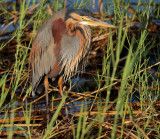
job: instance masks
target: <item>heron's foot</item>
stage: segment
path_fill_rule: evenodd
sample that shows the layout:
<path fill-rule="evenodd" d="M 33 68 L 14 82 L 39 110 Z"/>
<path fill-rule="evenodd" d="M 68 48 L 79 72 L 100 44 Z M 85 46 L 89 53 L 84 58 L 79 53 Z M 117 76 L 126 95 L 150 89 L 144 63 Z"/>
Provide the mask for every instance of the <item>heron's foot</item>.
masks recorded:
<path fill-rule="evenodd" d="M 67 107 L 65 103 L 65 120 L 68 120 L 69 118 L 68 108 Z"/>
<path fill-rule="evenodd" d="M 49 114 L 50 110 L 49 112 L 49 106 L 46 106 L 46 112 L 47 122 L 49 122 L 50 118 L 50 112 Z"/>
<path fill-rule="evenodd" d="M 45 89 L 46 99 L 46 110 L 47 122 L 49 122 L 49 109 L 48 96 L 48 86 L 49 88 L 48 76 L 46 75 L 44 82 Z"/>
<path fill-rule="evenodd" d="M 66 102 L 66 99 L 64 103 L 65 111 L 65 115 L 66 113 L 65 120 L 67 120 L 69 119 L 69 114 Z M 63 92 L 65 92 L 66 86 L 65 87 L 64 85 L 62 93 Z M 62 98 L 63 98 L 63 97 L 62 96 Z"/>

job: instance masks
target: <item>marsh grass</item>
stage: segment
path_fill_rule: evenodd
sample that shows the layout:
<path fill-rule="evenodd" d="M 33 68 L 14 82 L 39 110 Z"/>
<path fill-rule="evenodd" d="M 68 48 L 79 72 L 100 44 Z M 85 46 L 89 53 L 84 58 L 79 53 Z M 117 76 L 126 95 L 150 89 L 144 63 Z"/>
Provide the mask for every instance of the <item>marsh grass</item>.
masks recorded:
<path fill-rule="evenodd" d="M 82 93 L 72 92 L 73 85 L 68 83 L 65 96 L 63 99 L 52 96 L 50 101 L 52 105 L 50 108 L 51 118 L 49 122 L 46 122 L 45 111 L 45 95 L 34 99 L 30 97 L 31 91 L 30 73 L 28 70 L 28 57 L 33 40 L 38 29 L 46 19 L 50 16 L 47 10 L 46 1 L 41 1 L 39 6 L 31 11 L 30 6 L 34 7 L 37 4 L 34 0 L 31 6 L 31 1 L 23 0 L 20 6 L 20 12 L 13 12 L 15 4 L 10 5 L 10 11 L 2 0 L 3 5 L 1 8 L 1 16 L 7 20 L 1 23 L 10 24 L 15 18 L 17 26 L 10 39 L 1 40 L 0 51 L 1 49 L 0 74 L 1 77 L 0 82 L 1 93 L 0 98 L 0 136 L 7 136 L 9 139 L 16 135 L 24 136 L 28 138 L 36 137 L 43 138 L 63 137 L 64 138 L 149 138 L 153 137 L 160 138 L 159 122 L 160 118 L 159 111 L 159 104 L 160 83 L 159 78 L 160 74 L 160 45 L 159 41 L 160 27 L 156 24 L 160 16 L 159 12 L 160 6 L 155 1 L 145 2 L 138 1 L 135 9 L 129 9 L 131 4 L 124 1 L 119 1 L 105 2 L 111 4 L 106 6 L 104 1 L 104 15 L 95 14 L 94 16 L 104 19 L 109 18 L 113 24 L 118 27 L 115 29 L 105 29 L 93 28 L 93 36 L 92 51 L 98 54 L 92 58 L 88 60 L 90 67 L 95 72 L 84 72 L 96 81 L 96 86 L 93 91 L 89 91 L 82 88 Z M 79 112 L 70 113 L 70 119 L 64 121 L 64 115 L 63 113 L 65 100 L 67 100 L 68 109 L 72 109 L 73 103 Z M 78 1 L 71 2 L 74 8 L 83 8 L 92 7 L 92 1 Z M 64 1 L 55 0 L 51 5 L 53 12 L 57 12 L 59 9 L 63 9 Z M 13 59 L 6 60 L 7 64 L 3 60 L 6 54 L 15 54 Z M 50 86 L 49 92 L 58 92 L 58 88 Z M 111 9 L 114 9 L 114 15 L 108 15 Z M 134 11 L 134 14 L 129 12 L 129 10 Z M 5 35 L 5 31 L 0 35 Z M 96 38 L 98 34 L 100 38 Z M 10 49 L 15 51 L 13 53 Z"/>

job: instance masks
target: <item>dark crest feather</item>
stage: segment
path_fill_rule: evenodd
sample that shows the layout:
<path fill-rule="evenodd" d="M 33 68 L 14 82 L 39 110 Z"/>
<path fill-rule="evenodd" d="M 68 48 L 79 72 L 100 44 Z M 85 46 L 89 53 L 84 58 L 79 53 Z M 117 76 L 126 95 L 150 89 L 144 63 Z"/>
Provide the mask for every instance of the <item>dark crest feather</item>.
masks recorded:
<path fill-rule="evenodd" d="M 67 9 L 66 12 L 65 16 L 65 20 L 66 20 L 71 17 L 70 15 L 71 13 L 75 13 L 81 16 L 91 16 L 92 14 L 92 12 L 86 9 Z"/>

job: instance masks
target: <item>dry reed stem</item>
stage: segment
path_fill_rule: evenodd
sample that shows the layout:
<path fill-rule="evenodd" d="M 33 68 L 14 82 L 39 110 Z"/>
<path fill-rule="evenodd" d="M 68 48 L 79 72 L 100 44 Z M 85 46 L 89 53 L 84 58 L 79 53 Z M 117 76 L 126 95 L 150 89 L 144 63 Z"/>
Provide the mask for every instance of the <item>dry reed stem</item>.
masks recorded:
<path fill-rule="evenodd" d="M 16 135 L 14 134 L 19 135 L 24 134 L 24 131 L 14 131 L 13 134 Z M 8 134 L 8 132 L 6 131 L 2 131 L 1 133 L 0 131 L 0 136 L 7 136 Z M 37 129 L 33 129 L 32 131 L 33 133 L 37 131 Z M 25 133 L 27 133 L 26 131 Z"/>
<path fill-rule="evenodd" d="M 53 15 L 53 13 L 50 3 L 48 1 L 47 5 L 48 7 L 48 11 L 51 16 Z"/>
<path fill-rule="evenodd" d="M 39 127 L 43 125 L 41 124 L 12 124 L 14 125 L 10 124 L 3 124 L 3 127 L 17 127 L 15 126 L 19 127 L 17 126 L 22 127 L 29 127 L 27 126 L 32 127 Z"/>
<path fill-rule="evenodd" d="M 100 13 L 101 15 L 101 19 L 103 16 L 103 0 L 99 0 L 98 3 L 98 10 Z"/>
<path fill-rule="evenodd" d="M 111 116 L 116 114 L 118 112 L 115 110 L 110 110 L 112 111 L 108 111 L 104 113 L 100 113 L 96 111 L 84 112 L 81 113 L 82 116 L 87 115 L 91 115 L 89 116 L 93 115 L 91 116 L 96 115 L 102 115 Z M 134 110 L 133 112 L 134 116 L 135 114 L 139 114 L 142 112 L 139 110 Z M 80 115 L 80 112 L 72 114 L 75 116 L 73 117 L 76 117 Z M 126 111 L 126 113 L 125 112 L 124 110 L 123 113 L 124 114 L 131 114 L 130 113 L 130 111 Z M 119 111 L 119 113 L 120 113 L 120 112 Z"/>
<path fill-rule="evenodd" d="M 25 121 L 25 117 L 16 117 L 15 119 L 14 117 L 14 122 L 16 122 Z M 30 120 L 43 120 L 45 119 L 39 116 L 32 116 Z M 10 123 L 11 121 L 10 117 L 9 119 L 5 119 L 4 121 L 4 119 L 0 119 L 0 122 L 1 124 L 6 123 Z"/>
<path fill-rule="evenodd" d="M 140 117 L 137 121 L 137 123 L 141 120 L 144 115 L 148 112 L 151 107 L 151 105 L 149 105 L 147 109 L 142 113 Z M 156 97 L 152 103 L 152 105 L 153 105 L 157 98 Z M 129 132 L 130 133 L 133 129 L 135 126 L 135 124 Z M 128 137 L 126 135 L 125 139 Z M 131 120 L 132 122 L 132 119 Z"/>
<path fill-rule="evenodd" d="M 67 0 L 65 0 L 64 3 L 64 9 L 66 9 L 67 5 Z"/>
<path fill-rule="evenodd" d="M 134 126 L 139 129 L 139 131 L 143 134 L 146 139 L 150 139 L 149 138 L 145 133 L 144 130 L 141 130 L 143 129 L 139 127 L 138 124 L 135 123 L 132 119 L 131 117 L 131 120 Z"/>

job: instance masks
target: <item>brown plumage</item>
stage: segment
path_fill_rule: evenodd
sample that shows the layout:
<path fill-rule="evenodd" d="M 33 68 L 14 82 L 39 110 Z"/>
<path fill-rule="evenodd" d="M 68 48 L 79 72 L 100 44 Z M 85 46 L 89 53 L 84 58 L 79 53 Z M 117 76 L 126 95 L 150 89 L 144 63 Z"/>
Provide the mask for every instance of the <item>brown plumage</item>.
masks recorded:
<path fill-rule="evenodd" d="M 88 26 L 84 27 L 82 26 L 84 25 L 79 25 L 75 26 L 75 24 L 79 21 L 73 20 L 75 19 L 69 18 L 71 16 L 66 14 L 76 11 L 81 13 L 81 15 L 88 15 L 92 14 L 88 11 L 80 10 L 64 10 L 58 12 L 52 16 L 41 26 L 33 43 L 30 55 L 30 61 L 32 69 L 32 87 L 33 93 L 35 92 L 43 76 L 48 75 L 49 78 L 53 78 L 62 73 L 63 70 L 63 77 L 68 78 L 70 77 L 71 73 L 77 69 L 78 65 L 78 64 L 88 51 L 90 45 L 91 39 L 91 31 L 89 27 Z M 72 17 L 76 19 L 76 18 L 80 18 L 78 14 L 71 14 Z M 76 28 L 80 28 L 84 29 L 83 30 L 76 29 Z M 87 28 L 87 32 L 82 31 Z M 84 33 L 82 36 L 81 32 L 82 33 L 81 31 L 85 32 Z"/>
<path fill-rule="evenodd" d="M 49 78 L 55 78 L 59 75 L 62 75 L 65 80 L 71 77 L 73 72 L 77 70 L 78 65 L 86 55 L 89 49 L 91 42 L 91 30 L 89 26 L 97 26 L 114 27 L 114 26 L 100 21 L 91 17 L 91 12 L 87 10 L 66 9 L 58 12 L 53 15 L 41 26 L 33 43 L 31 51 L 29 60 L 32 68 L 32 93 L 35 93 L 41 81 L 44 77 Z M 47 88 L 48 90 L 48 85 L 45 85 L 46 91 L 46 95 L 48 95 Z"/>

